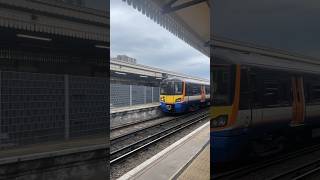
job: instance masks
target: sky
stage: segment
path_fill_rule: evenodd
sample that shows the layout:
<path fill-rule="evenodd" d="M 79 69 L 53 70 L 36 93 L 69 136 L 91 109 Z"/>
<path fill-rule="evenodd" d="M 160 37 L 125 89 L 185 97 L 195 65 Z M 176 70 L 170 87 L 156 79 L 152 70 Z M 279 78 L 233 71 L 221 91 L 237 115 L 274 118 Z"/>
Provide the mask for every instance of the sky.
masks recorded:
<path fill-rule="evenodd" d="M 124 2 L 119 0 L 110 0 L 110 17 L 111 57 L 114 57 L 120 54 L 124 54 L 130 57 L 137 59 L 138 63 L 167 70 L 207 79 L 210 77 L 210 62 L 209 58 L 201 53 L 200 52 L 184 42 L 152 20 Z"/>
<path fill-rule="evenodd" d="M 284 50 L 291 52 L 313 57 L 320 59 L 320 25 L 319 21 L 320 15 L 320 0 L 269 0 L 265 1 L 249 0 L 240 0 L 236 1 L 232 0 L 215 0 L 214 10 L 214 29 L 215 35 L 235 40 L 248 42 L 268 47 Z"/>

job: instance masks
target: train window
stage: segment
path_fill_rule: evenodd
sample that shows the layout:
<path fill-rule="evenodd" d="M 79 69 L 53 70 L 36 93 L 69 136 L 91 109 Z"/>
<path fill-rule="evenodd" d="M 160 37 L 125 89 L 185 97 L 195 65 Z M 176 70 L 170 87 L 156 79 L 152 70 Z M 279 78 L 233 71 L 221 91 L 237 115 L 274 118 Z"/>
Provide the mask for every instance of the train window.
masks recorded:
<path fill-rule="evenodd" d="M 240 99 L 239 108 L 240 110 L 245 109 L 249 109 L 250 106 L 249 102 L 250 104 L 251 93 L 249 88 L 248 77 L 248 73 L 247 69 L 241 69 L 240 80 Z"/>
<path fill-rule="evenodd" d="M 278 82 L 264 82 L 263 100 L 264 107 L 265 106 L 267 107 L 280 106 L 279 99 L 280 96 L 279 95 L 280 91 Z"/>
<path fill-rule="evenodd" d="M 279 99 L 280 97 L 279 101 L 282 106 L 290 106 L 290 105 L 292 101 L 292 91 L 291 84 L 291 80 L 289 77 L 286 79 L 281 81 L 280 84 L 280 92 Z"/>
<path fill-rule="evenodd" d="M 304 92 L 305 100 L 306 104 L 320 104 L 320 85 L 319 83 L 320 79 L 319 79 L 316 77 L 314 77 L 306 75 L 304 78 Z"/>
<path fill-rule="evenodd" d="M 191 96 L 193 94 L 192 91 L 192 87 L 191 83 L 186 83 L 186 96 Z"/>
<path fill-rule="evenodd" d="M 316 84 L 318 85 L 312 85 L 310 90 L 311 92 L 310 91 L 311 97 L 311 102 L 316 103 L 320 103 L 320 84 Z"/>
<path fill-rule="evenodd" d="M 205 91 L 207 95 L 210 94 L 210 86 L 206 85 L 205 86 Z"/>
<path fill-rule="evenodd" d="M 255 107 L 255 108 L 259 108 L 262 107 L 262 101 L 260 97 L 261 97 L 261 93 L 258 92 L 261 92 L 261 82 L 259 77 L 255 71 L 251 69 L 250 73 L 248 73 L 249 83 L 250 95 L 251 101 L 249 102 L 253 104 L 251 105 Z"/>
<path fill-rule="evenodd" d="M 310 101 L 310 83 L 306 81 L 308 80 L 304 79 L 304 95 L 306 104 L 310 103 L 311 99 Z"/>
<path fill-rule="evenodd" d="M 200 95 L 201 93 L 201 85 L 197 84 L 193 84 L 192 89 L 192 95 Z"/>

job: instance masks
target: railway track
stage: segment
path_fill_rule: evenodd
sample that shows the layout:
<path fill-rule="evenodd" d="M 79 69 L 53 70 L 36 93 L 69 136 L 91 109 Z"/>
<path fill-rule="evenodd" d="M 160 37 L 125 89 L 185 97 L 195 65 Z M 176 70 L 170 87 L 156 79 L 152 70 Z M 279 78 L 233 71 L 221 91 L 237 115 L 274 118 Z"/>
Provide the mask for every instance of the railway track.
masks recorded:
<path fill-rule="evenodd" d="M 189 117 L 189 116 L 193 116 L 207 111 L 207 109 L 205 109 L 198 112 L 194 112 L 178 116 L 174 118 L 151 125 L 144 128 L 140 128 L 136 130 L 132 131 L 128 133 L 123 133 L 110 139 L 111 143 L 118 142 L 116 141 L 121 141 L 130 137 L 135 136 L 139 133 L 143 133 L 147 130 L 152 130 L 150 129 L 168 126 L 168 124 L 174 123 L 175 121 L 179 121 Z M 119 126 L 114 129 L 111 129 L 112 132 L 116 131 L 131 127 L 136 125 L 141 124 L 155 120 L 156 119 L 149 119 L 151 120 L 142 121 L 134 123 L 129 123 L 122 126 Z"/>
<path fill-rule="evenodd" d="M 318 144 L 317 144 L 292 152 L 288 154 L 277 157 L 267 160 L 261 162 L 257 162 L 246 166 L 229 171 L 214 175 L 213 174 L 213 179 L 239 179 L 244 177 L 253 172 L 255 172 L 271 166 L 283 163 L 288 160 L 294 159 L 313 152 L 320 151 L 320 145 Z M 320 171 L 320 158 L 310 162 L 306 163 L 302 165 L 300 165 L 296 168 L 285 171 L 275 175 L 275 176 L 266 179 L 274 180 L 283 179 L 293 179 L 295 178 L 300 179 L 304 179 L 305 176 L 311 175 L 315 173 L 319 173 Z"/>
<path fill-rule="evenodd" d="M 137 125 L 152 121 L 157 120 L 155 119 L 159 119 L 159 117 L 155 117 L 157 118 L 153 118 L 140 121 L 136 122 L 132 122 L 126 123 L 112 127 L 109 129 L 112 131 L 120 130 L 125 128 L 129 128 L 128 127 Z"/>
<path fill-rule="evenodd" d="M 320 172 L 320 158 L 316 159 L 311 162 L 308 162 L 298 166 L 298 167 L 285 171 L 270 178 L 270 180 L 291 180 L 297 180 L 306 179 L 309 177 L 313 177 L 311 176 Z"/>
<path fill-rule="evenodd" d="M 125 134 L 115 138 L 111 139 L 111 147 L 115 147 L 118 143 L 126 145 L 121 145 L 117 148 L 112 149 L 110 155 L 110 163 L 111 165 L 121 161 L 138 152 L 145 149 L 161 140 L 174 134 L 201 121 L 208 117 L 207 111 L 202 111 L 199 113 L 193 113 L 177 117 L 169 121 L 163 122 L 143 129 L 137 130 L 131 133 Z M 134 137 L 138 136 L 142 136 L 135 141 L 130 141 Z M 129 138 L 129 143 L 126 142 Z"/>

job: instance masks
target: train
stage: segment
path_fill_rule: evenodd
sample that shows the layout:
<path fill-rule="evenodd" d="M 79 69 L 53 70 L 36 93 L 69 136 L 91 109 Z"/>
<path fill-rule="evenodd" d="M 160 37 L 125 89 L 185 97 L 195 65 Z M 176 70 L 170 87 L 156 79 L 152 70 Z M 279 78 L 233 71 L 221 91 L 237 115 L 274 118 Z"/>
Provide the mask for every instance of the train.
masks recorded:
<path fill-rule="evenodd" d="M 160 106 L 161 110 L 165 113 L 175 114 L 179 114 L 197 110 L 202 107 L 210 105 L 210 82 L 203 81 L 183 78 L 165 78 L 160 84 Z"/>
<path fill-rule="evenodd" d="M 209 111 L 210 121 L 211 164 L 225 164 L 229 162 L 233 162 L 247 156 L 258 157 L 266 157 L 277 153 L 283 150 L 289 142 L 296 142 L 297 139 L 311 139 L 320 135 L 320 76 L 312 73 L 299 72 L 248 65 L 238 64 L 212 64 L 210 72 L 211 82 L 211 106 Z"/>

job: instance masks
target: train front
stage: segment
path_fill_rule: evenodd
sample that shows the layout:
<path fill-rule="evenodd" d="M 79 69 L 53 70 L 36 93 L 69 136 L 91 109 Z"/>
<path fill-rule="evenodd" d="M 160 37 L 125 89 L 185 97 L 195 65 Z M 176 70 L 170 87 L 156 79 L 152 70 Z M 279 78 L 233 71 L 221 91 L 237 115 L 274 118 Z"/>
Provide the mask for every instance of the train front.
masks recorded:
<path fill-rule="evenodd" d="M 161 82 L 160 89 L 160 108 L 161 108 L 163 112 L 170 113 L 182 113 L 186 111 L 186 105 L 184 101 L 184 93 L 185 85 L 183 81 L 178 79 L 166 79 Z"/>
<path fill-rule="evenodd" d="M 240 65 L 213 65 L 211 68 L 211 81 L 213 90 L 211 92 L 211 106 L 209 114 L 210 114 L 210 123 L 211 163 L 217 164 L 221 164 L 232 161 L 232 160 L 237 158 L 242 152 L 246 143 L 247 139 L 246 132 L 245 134 L 239 126 L 239 122 L 237 120 L 239 105 L 240 81 Z"/>

